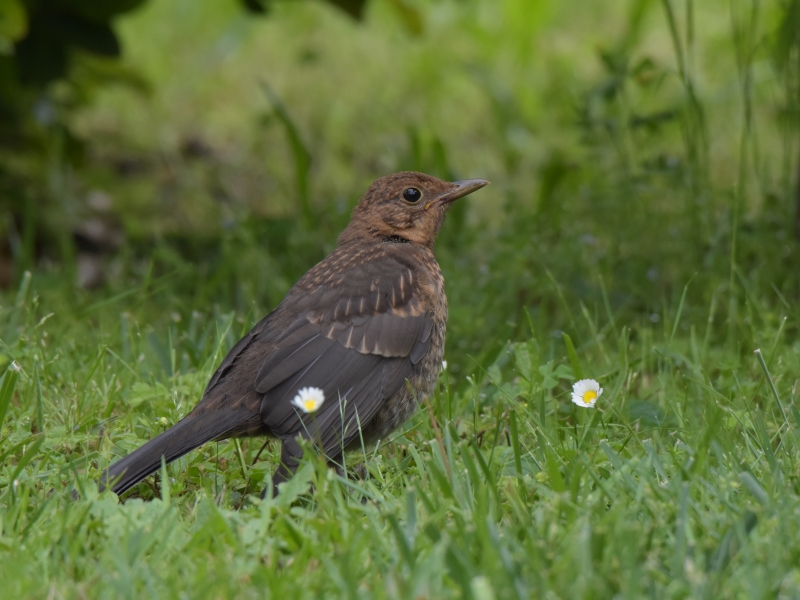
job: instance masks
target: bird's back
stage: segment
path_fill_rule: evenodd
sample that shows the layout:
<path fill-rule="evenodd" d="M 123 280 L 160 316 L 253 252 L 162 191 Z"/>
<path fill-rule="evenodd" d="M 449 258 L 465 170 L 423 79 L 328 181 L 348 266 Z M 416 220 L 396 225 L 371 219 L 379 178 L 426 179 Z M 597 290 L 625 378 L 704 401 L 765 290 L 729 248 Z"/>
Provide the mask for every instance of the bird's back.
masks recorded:
<path fill-rule="evenodd" d="M 233 348 L 213 377 L 194 414 L 216 410 L 221 406 L 240 406 L 254 413 L 262 413 L 266 395 L 257 391 L 257 377 L 280 345 L 280 338 L 290 331 L 308 323 L 320 326 L 324 334 L 336 335 L 337 330 L 367 318 L 372 319 L 384 315 L 395 318 L 392 324 L 377 331 L 373 339 L 366 335 L 358 350 L 365 354 L 372 352 L 392 355 L 391 345 L 422 320 L 431 320 L 429 344 L 422 356 L 411 365 L 406 377 L 413 391 L 403 381 L 400 390 L 388 389 L 382 405 L 368 423 L 362 422 L 363 436 L 372 439 L 383 436 L 406 420 L 416 410 L 416 402 L 431 393 L 440 371 L 444 348 L 447 307 L 442 273 L 430 248 L 399 242 L 380 240 L 372 244 L 341 245 L 306 273 L 287 294 L 283 301 Z M 231 434 L 241 436 L 270 434 L 262 421 L 255 417 Z"/>

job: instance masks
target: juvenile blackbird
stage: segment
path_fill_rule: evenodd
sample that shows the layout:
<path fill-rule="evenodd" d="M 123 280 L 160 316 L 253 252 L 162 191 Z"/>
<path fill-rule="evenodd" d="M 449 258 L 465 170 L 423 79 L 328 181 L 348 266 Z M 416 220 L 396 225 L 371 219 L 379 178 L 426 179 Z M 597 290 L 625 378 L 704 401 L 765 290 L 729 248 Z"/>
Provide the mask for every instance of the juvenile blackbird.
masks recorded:
<path fill-rule="evenodd" d="M 295 472 L 302 454 L 299 438 L 311 440 L 333 464 L 339 462 L 343 451 L 382 439 L 414 414 L 419 401 L 431 393 L 440 372 L 444 347 L 447 307 L 442 274 L 433 253 L 434 241 L 452 202 L 488 184 L 479 179 L 450 183 L 422 173 L 402 172 L 375 180 L 358 203 L 334 251 L 305 274 L 288 293 L 281 303 L 232 348 L 211 378 L 198 405 L 177 424 L 112 465 L 101 475 L 101 489 L 110 484 L 119 495 L 160 468 L 162 456 L 167 464 L 207 442 L 231 437 L 270 436 L 281 440 L 281 463 L 272 477 L 272 493 Z M 324 401 L 317 411 L 306 413 L 293 402 L 302 388 L 317 388 L 324 392 Z"/>

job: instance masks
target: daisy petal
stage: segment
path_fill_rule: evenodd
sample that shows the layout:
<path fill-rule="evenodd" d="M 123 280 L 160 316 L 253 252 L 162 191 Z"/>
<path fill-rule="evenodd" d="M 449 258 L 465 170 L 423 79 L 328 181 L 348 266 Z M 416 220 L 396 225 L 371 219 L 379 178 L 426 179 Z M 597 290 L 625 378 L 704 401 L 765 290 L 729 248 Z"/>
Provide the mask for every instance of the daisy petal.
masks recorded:
<path fill-rule="evenodd" d="M 318 411 L 326 398 L 322 389 L 314 387 L 307 387 L 299 390 L 297 394 L 293 399 L 291 403 L 305 413 L 310 413 Z"/>
<path fill-rule="evenodd" d="M 592 379 L 584 379 L 573 384 L 572 402 L 584 408 L 593 408 L 603 391 L 598 382 Z"/>

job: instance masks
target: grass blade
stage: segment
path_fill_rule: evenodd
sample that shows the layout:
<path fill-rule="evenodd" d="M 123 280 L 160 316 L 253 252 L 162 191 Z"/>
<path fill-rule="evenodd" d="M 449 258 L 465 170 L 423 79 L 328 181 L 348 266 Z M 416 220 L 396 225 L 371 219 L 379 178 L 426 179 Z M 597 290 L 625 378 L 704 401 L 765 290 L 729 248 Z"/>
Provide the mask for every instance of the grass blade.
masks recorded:
<path fill-rule="evenodd" d="M 19 370 L 13 361 L 4 374 L 0 388 L 0 431 L 2 431 L 2 426 L 5 417 L 19 377 Z"/>

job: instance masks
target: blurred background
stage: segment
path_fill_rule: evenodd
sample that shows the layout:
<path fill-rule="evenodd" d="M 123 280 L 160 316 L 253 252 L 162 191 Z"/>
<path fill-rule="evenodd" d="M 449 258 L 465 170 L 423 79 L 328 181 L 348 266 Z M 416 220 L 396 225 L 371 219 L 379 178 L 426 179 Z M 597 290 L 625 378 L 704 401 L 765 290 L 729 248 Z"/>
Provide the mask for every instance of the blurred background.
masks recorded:
<path fill-rule="evenodd" d="M 484 177 L 492 187 L 459 204 L 448 217 L 437 247 L 451 302 L 448 356 L 456 373 L 466 361 L 481 361 L 530 328 L 555 333 L 581 317 L 570 306 L 609 316 L 611 323 L 664 319 L 693 275 L 686 308 L 731 325 L 706 334 L 734 340 L 748 321 L 732 319 L 750 293 L 793 312 L 798 296 L 800 69 L 800 0 L 583 0 L 579 5 L 553 0 L 94 0 L 0 0 L 0 286 L 17 289 L 26 271 L 33 271 L 41 295 L 51 293 L 81 308 L 114 301 L 132 290 L 158 307 L 166 323 L 203 306 L 236 311 L 247 324 L 274 307 L 293 282 L 333 247 L 353 205 L 374 178 L 400 170 L 420 170 L 448 179 Z"/>

